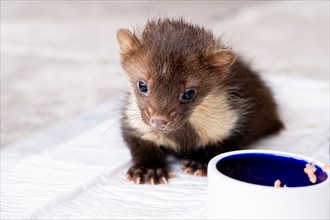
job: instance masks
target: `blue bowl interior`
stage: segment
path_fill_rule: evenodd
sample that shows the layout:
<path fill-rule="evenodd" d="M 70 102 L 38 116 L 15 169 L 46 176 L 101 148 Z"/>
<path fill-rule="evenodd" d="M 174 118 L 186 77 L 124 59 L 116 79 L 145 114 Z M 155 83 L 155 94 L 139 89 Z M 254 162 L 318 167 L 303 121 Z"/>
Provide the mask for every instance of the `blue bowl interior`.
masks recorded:
<path fill-rule="evenodd" d="M 217 162 L 216 167 L 221 173 L 232 178 L 249 183 L 267 186 L 274 186 L 274 183 L 278 178 L 281 182 L 281 186 L 294 187 L 299 187 L 313 185 L 323 182 L 327 179 L 327 173 L 322 171 L 320 167 L 316 165 L 317 170 L 315 173 L 317 177 L 317 182 L 313 184 L 309 179 L 307 174 L 304 171 L 305 165 L 310 162 L 301 159 L 287 156 L 263 153 L 246 153 L 242 154 L 233 155 L 223 158 Z"/>

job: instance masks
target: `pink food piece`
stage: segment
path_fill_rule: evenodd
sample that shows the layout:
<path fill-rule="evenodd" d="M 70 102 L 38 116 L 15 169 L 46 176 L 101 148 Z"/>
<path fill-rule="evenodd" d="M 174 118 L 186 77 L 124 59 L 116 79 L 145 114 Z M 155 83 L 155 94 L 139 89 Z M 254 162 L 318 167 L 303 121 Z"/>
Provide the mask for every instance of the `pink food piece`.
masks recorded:
<path fill-rule="evenodd" d="M 280 188 L 281 186 L 281 182 L 278 178 L 274 183 L 274 187 L 276 188 Z"/>
<path fill-rule="evenodd" d="M 329 165 L 324 165 L 322 168 L 323 172 L 327 172 L 325 171 L 329 170 Z"/>
<path fill-rule="evenodd" d="M 306 164 L 306 167 L 304 168 L 304 172 L 308 175 L 309 179 L 313 184 L 316 183 L 317 180 L 317 176 L 315 174 L 316 170 L 317 170 L 315 166 L 315 162 L 311 163 Z"/>

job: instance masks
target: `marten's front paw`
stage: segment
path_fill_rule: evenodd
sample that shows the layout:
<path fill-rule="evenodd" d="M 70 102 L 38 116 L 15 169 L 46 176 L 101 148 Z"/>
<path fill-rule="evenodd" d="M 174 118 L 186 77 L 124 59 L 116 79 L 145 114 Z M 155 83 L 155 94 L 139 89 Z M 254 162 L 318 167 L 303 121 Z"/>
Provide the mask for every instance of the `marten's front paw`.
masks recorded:
<path fill-rule="evenodd" d="M 206 176 L 207 174 L 207 163 L 203 163 L 192 160 L 188 160 L 183 163 L 185 165 L 182 168 L 185 173 L 192 174 L 198 176 Z"/>
<path fill-rule="evenodd" d="M 143 166 L 133 165 L 128 171 L 126 175 L 127 179 L 134 182 L 135 184 L 139 184 L 148 183 L 152 185 L 159 184 L 167 184 L 168 180 L 168 178 L 173 177 L 173 174 L 168 172 L 165 168 L 147 168 Z"/>

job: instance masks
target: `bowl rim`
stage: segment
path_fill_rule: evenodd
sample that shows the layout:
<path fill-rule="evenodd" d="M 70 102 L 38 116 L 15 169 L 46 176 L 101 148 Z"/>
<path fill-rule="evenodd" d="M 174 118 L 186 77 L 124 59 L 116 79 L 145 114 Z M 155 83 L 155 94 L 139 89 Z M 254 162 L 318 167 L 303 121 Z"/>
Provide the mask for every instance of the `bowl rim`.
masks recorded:
<path fill-rule="evenodd" d="M 317 165 L 322 168 L 322 167 L 327 164 L 320 161 L 310 157 L 295 153 L 283 151 L 270 150 L 266 149 L 248 149 L 244 150 L 237 150 L 224 153 L 220 154 L 216 156 L 211 159 L 208 165 L 208 176 L 212 175 L 214 177 L 219 179 L 220 178 L 226 181 L 230 181 L 234 184 L 247 187 L 253 187 L 268 190 L 266 189 L 274 190 L 272 189 L 287 190 L 298 190 L 315 189 L 323 187 L 328 187 L 330 178 L 329 173 L 329 168 L 325 171 L 328 176 L 326 180 L 320 183 L 313 185 L 293 187 L 281 187 L 277 188 L 269 186 L 261 185 L 247 182 L 235 179 L 224 174 L 219 171 L 216 166 L 219 161 L 224 158 L 229 156 L 236 155 L 255 153 L 269 154 L 274 155 L 280 156 L 291 157 L 299 159 L 304 160 L 310 163 L 314 162 Z"/>

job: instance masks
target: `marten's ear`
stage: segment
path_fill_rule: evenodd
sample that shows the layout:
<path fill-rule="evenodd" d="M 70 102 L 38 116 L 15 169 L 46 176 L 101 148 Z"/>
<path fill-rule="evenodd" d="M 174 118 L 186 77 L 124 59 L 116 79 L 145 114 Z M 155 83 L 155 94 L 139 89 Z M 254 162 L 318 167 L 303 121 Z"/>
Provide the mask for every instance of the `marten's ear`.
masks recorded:
<path fill-rule="evenodd" d="M 222 49 L 224 50 L 220 50 L 213 52 L 207 56 L 208 63 L 215 66 L 224 67 L 229 67 L 234 63 L 236 59 L 236 55 L 230 50 L 228 50 Z"/>
<path fill-rule="evenodd" d="M 126 29 L 119 29 L 117 32 L 117 39 L 122 53 L 124 53 L 124 54 L 137 48 L 140 44 L 140 43 L 136 36 Z"/>

